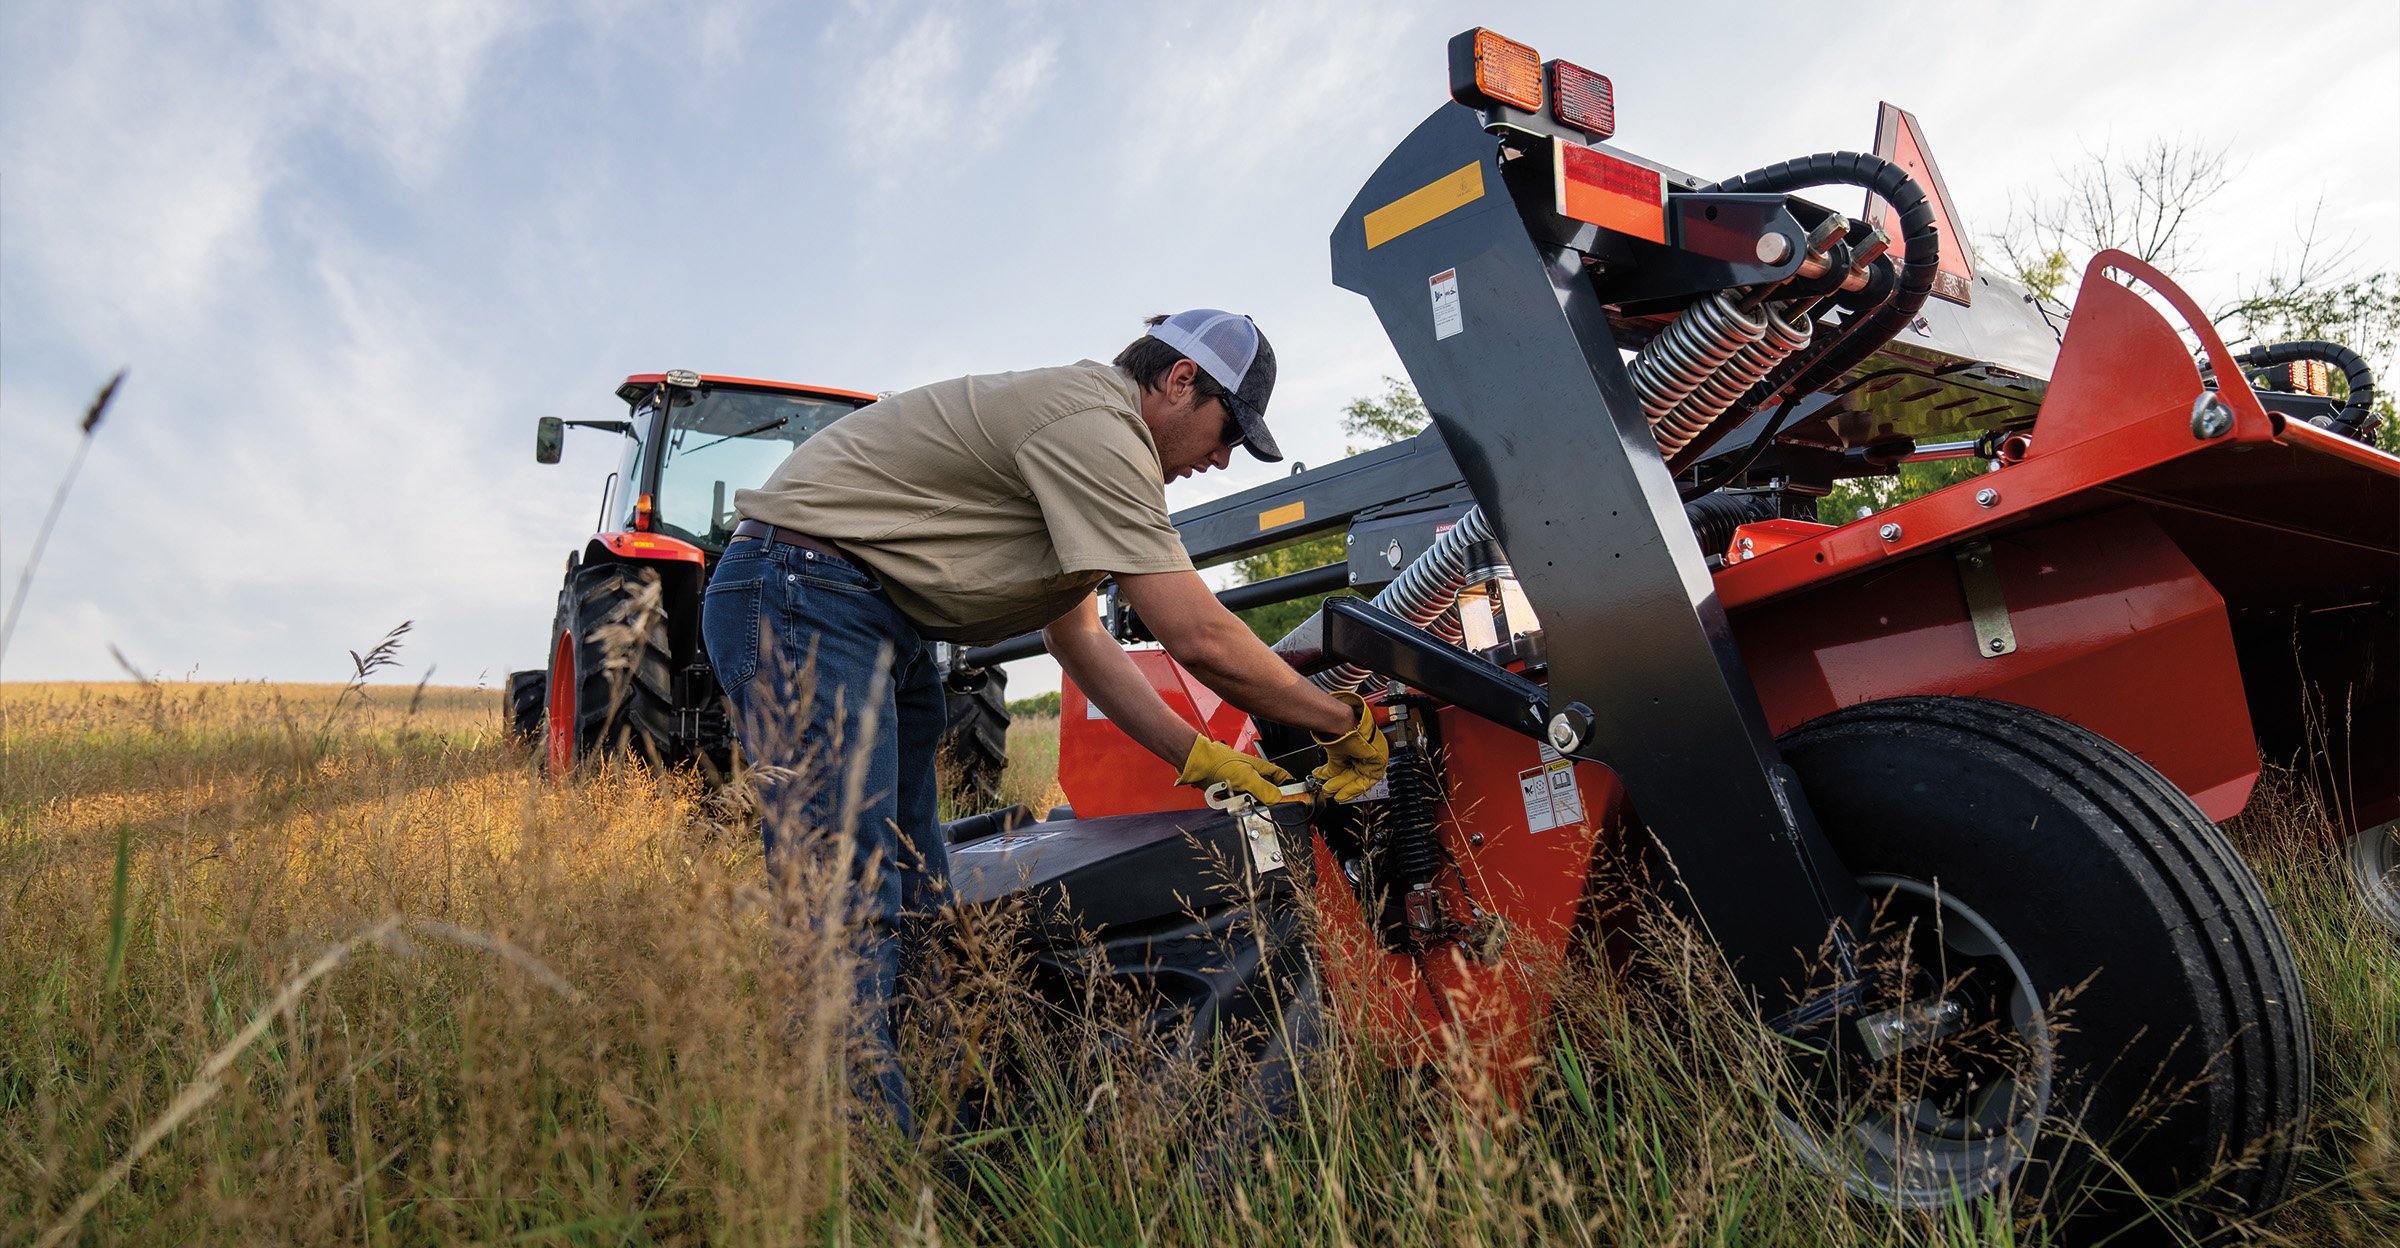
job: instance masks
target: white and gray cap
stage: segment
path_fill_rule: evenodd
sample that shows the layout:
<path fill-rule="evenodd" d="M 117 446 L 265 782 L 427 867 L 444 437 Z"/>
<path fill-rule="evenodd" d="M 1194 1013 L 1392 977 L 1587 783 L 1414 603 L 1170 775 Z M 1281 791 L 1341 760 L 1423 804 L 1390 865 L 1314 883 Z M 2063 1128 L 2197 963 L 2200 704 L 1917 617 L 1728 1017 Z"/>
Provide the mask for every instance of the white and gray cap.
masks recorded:
<path fill-rule="evenodd" d="M 1264 411 L 1276 379 L 1276 360 L 1271 346 L 1249 317 L 1213 309 L 1193 309 L 1174 314 L 1147 331 L 1195 363 L 1228 392 L 1228 405 L 1243 432 L 1243 444 L 1255 458 L 1268 463 L 1283 459 L 1266 423 Z"/>

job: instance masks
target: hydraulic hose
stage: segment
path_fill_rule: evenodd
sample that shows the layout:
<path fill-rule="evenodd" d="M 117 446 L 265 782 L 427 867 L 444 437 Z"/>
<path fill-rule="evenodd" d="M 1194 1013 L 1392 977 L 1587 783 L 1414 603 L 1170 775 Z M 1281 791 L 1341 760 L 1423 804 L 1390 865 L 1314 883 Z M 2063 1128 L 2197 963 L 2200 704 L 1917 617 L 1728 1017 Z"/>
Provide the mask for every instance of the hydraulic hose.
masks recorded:
<path fill-rule="evenodd" d="M 1853 328 L 1819 347 L 1792 357 L 1747 392 L 1717 422 L 1718 429 L 1731 430 L 1747 420 L 1770 396 L 1786 390 L 1800 395 L 1823 387 L 1877 351 L 1916 317 L 1932 291 L 1940 260 L 1940 232 L 1925 191 L 1895 163 L 1864 153 L 1823 153 L 1781 163 L 1724 180 L 1707 190 L 1732 193 L 1787 193 L 1825 184 L 1857 185 L 1885 201 L 1896 211 L 1905 257 L 1889 300 Z"/>
<path fill-rule="evenodd" d="M 2374 421 L 2373 404 L 2376 391 L 2372 371 L 2364 358 L 2345 346 L 2321 340 L 2301 340 L 2255 347 L 2235 357 L 2237 364 L 2244 369 L 2271 367 L 2299 361 L 2321 361 L 2342 371 L 2348 391 L 2347 402 L 2332 418 L 2339 431 L 2355 438 L 2362 437 Z"/>
<path fill-rule="evenodd" d="M 1475 569 L 1472 565 L 1475 547 L 1494 541 L 1495 533 L 1480 504 L 1468 509 L 1371 600 L 1371 605 L 1392 614 L 1450 644 L 1457 645 L 1461 636 L 1455 601 Z M 1355 690 L 1374 675 L 1367 669 L 1345 662 L 1310 678 L 1327 691 Z"/>
<path fill-rule="evenodd" d="M 1713 494 L 1684 504 L 1686 516 L 1704 555 L 1722 554 L 1733 540 L 1736 530 L 1742 525 L 1774 518 L 1778 512 L 1776 500 L 1765 495 L 1747 494 L 1737 495 Z"/>

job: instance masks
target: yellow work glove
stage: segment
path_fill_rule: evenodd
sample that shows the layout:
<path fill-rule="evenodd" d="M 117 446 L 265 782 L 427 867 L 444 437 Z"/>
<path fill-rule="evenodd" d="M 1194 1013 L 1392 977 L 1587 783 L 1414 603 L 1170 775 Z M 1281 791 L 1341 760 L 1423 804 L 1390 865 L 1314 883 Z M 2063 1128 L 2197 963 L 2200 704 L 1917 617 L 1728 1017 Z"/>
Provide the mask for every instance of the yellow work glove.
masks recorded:
<path fill-rule="evenodd" d="M 1282 799 L 1277 786 L 1291 782 L 1292 776 L 1282 767 L 1257 756 L 1237 751 L 1205 736 L 1197 736 L 1178 777 L 1178 782 L 1205 790 L 1212 785 L 1222 783 L 1263 803 L 1272 804 Z"/>
<path fill-rule="evenodd" d="M 1388 745 L 1363 697 L 1353 692 L 1335 692 L 1334 697 L 1359 708 L 1358 724 L 1347 733 L 1332 739 L 1311 735 L 1325 749 L 1327 761 L 1311 774 L 1322 783 L 1322 796 L 1329 801 L 1346 801 L 1364 794 L 1382 778 L 1388 759 Z"/>

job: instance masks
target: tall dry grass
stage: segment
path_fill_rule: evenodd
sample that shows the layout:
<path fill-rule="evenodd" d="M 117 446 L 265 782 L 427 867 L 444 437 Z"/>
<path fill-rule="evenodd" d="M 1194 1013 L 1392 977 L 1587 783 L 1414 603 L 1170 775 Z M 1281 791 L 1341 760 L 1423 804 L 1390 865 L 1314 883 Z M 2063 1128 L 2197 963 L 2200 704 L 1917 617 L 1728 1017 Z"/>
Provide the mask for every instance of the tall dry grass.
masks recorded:
<path fill-rule="evenodd" d="M 1586 971 L 1567 984 L 1545 1062 L 1516 1106 L 1462 1067 L 1446 1080 L 1396 1076 L 1337 1017 L 1292 1117 L 1249 1147 L 1196 1147 L 1237 1137 L 1225 1098 L 1162 1093 L 1140 1053 L 1097 1043 L 1106 1022 L 1062 1018 L 1022 993 L 1023 958 L 1003 939 L 972 943 L 910 1050 L 929 1130 L 912 1144 L 853 1117 L 841 1071 L 850 981 L 839 942 L 779 940 L 775 904 L 823 904 L 802 888 L 771 902 L 750 817 L 738 800 L 621 766 L 553 787 L 498 732 L 497 697 L 480 691 L 168 685 L 0 687 L 0 1242 L 1165 1243 L 2011 1244 L 2044 1242 L 2043 1227 L 1970 1209 L 1927 1219 L 1859 1206 L 1785 1148 L 1756 1092 L 1767 1056 L 1698 962 L 1667 955 L 1637 987 Z M 2269 1243 L 2369 1242 L 2400 1219 L 2395 1002 L 2400 953 L 2349 924 L 2343 887 L 2287 797 L 2288 817 L 2251 818 L 2239 829 L 2290 919 L 2317 1002 L 2323 1093 L 2304 1198 L 2263 1230 Z M 1007 800 L 1054 804 L 1055 727 L 1013 731 Z M 1010 1069 L 1004 1106 L 962 1105 L 959 1053 Z"/>

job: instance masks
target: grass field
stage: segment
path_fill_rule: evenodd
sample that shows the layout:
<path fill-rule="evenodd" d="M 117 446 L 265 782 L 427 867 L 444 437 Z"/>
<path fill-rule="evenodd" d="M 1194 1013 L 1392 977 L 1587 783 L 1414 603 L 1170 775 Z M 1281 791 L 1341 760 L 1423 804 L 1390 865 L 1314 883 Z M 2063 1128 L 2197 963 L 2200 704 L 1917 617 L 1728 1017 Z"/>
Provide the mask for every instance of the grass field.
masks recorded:
<path fill-rule="evenodd" d="M 776 937 L 750 815 L 739 800 L 621 768 L 560 788 L 537 779 L 527 753 L 499 740 L 495 694 L 447 689 L 125 684 L 0 687 L 0 1243 L 642 1243 L 2009 1244 L 2046 1242 L 2044 1227 L 2005 1217 L 1920 1218 L 1862 1207 L 1792 1158 L 1753 1100 L 1759 1044 L 1711 1000 L 1580 979 L 1563 993 L 1557 1045 L 1517 1109 L 1475 1085 L 1394 1079 L 1338 1033 L 1313 1072 L 1304 1111 L 1263 1146 L 1190 1159 L 1211 1124 L 1089 1053 L 1035 1060 L 1021 1120 L 976 1133 L 944 1132 L 938 1085 L 926 1105 L 938 1126 L 918 1148 L 850 1125 L 836 1059 L 849 1005 L 837 948 Z M 2354 923 L 2344 880 L 2310 835 L 2306 803 L 2276 791 L 2234 829 L 2284 911 L 2309 981 L 2318 1032 L 2319 1097 L 2300 1198 L 2256 1230 L 2262 1243 L 2386 1243 L 2400 1220 L 2400 949 Z M 1010 799 L 1055 803 L 1055 720 L 1013 730 Z M 1005 952 L 975 980 L 1010 1037 Z"/>

